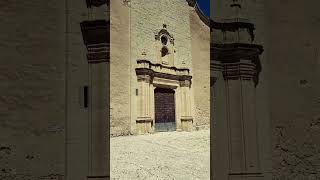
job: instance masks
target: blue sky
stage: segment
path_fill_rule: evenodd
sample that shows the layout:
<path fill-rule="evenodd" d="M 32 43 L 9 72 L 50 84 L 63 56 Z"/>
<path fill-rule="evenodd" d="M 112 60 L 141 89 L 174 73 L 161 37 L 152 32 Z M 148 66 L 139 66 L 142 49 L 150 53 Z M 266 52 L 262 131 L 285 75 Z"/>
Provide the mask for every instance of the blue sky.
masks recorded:
<path fill-rule="evenodd" d="M 197 2 L 200 8 L 206 16 L 210 16 L 210 0 L 197 0 Z"/>

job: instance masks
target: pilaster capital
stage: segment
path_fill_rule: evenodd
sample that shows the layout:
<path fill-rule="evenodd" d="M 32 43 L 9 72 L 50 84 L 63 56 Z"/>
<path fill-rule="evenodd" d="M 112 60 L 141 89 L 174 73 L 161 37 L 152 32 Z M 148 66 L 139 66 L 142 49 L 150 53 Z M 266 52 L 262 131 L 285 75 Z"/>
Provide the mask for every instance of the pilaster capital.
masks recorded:
<path fill-rule="evenodd" d="M 144 81 L 142 82 L 152 83 L 153 79 L 153 77 L 149 75 L 137 75 L 138 81 Z"/>
<path fill-rule="evenodd" d="M 210 69 L 214 72 L 210 74 L 219 74 L 220 71 L 225 79 L 236 79 L 249 80 L 253 80 L 256 86 L 259 80 L 259 74 L 262 68 L 261 63 L 259 57 L 263 51 L 263 47 L 261 45 L 240 43 L 226 44 L 219 44 L 211 43 L 211 52 L 212 56 Z"/>
<path fill-rule="evenodd" d="M 181 80 L 180 82 L 180 86 L 183 87 L 190 87 L 191 85 L 191 80 Z"/>
<path fill-rule="evenodd" d="M 110 58 L 110 42 L 109 44 L 110 38 L 109 34 L 110 26 L 110 22 L 105 20 L 95 20 L 93 21 L 84 21 L 80 23 L 82 34 L 83 39 L 85 44 L 87 48 L 87 57 L 88 63 L 92 63 L 109 62 Z M 106 1 L 95 1 L 96 5 L 98 5 L 102 3 Z"/>

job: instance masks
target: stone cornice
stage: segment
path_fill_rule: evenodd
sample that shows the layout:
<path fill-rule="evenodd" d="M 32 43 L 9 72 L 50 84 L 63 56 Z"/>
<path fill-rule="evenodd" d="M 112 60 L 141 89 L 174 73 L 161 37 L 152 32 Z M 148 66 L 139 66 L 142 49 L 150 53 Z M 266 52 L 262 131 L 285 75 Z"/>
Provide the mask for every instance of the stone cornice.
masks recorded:
<path fill-rule="evenodd" d="M 154 77 L 162 78 L 167 79 L 180 81 L 191 80 L 192 78 L 192 76 L 186 75 L 176 75 L 165 73 L 157 72 L 151 69 L 147 68 L 135 68 L 137 76 L 149 76 L 153 78 Z"/>
<path fill-rule="evenodd" d="M 92 63 L 109 62 L 110 58 L 110 32 L 109 34 L 110 25 L 108 21 L 102 20 L 95 20 L 93 21 L 84 21 L 80 23 L 83 39 L 88 51 L 87 56 L 88 63 Z"/>
<path fill-rule="evenodd" d="M 215 21 L 211 19 L 210 22 L 211 28 L 225 30 L 223 31 L 231 30 L 229 31 L 234 31 L 239 28 L 243 28 L 255 30 L 255 28 L 254 24 L 249 22 L 247 19 L 238 18 L 235 18 L 231 19 L 223 19 L 220 21 Z"/>
<path fill-rule="evenodd" d="M 253 80 L 255 84 L 255 87 L 258 83 L 259 79 L 259 74 L 261 70 L 259 70 L 259 65 L 254 62 L 255 61 L 245 60 L 239 60 L 241 61 L 230 63 L 223 63 L 215 62 L 217 63 L 212 63 L 210 68 L 214 71 L 218 71 L 222 72 L 223 78 L 227 80 L 234 80 L 238 79 L 247 80 Z"/>
<path fill-rule="evenodd" d="M 240 59 L 253 59 L 258 58 L 258 56 L 262 54 L 263 50 L 263 46 L 255 44 L 236 43 L 226 44 L 221 44 L 211 43 L 210 48 L 211 60 L 227 62 L 232 62 L 237 61 Z"/>
<path fill-rule="evenodd" d="M 224 79 L 238 79 L 240 78 L 246 80 L 253 80 L 257 86 L 259 80 L 259 74 L 262 68 L 261 63 L 259 57 L 263 52 L 263 48 L 261 45 L 251 44 L 243 44 L 239 43 L 227 44 L 217 44 L 211 43 L 211 60 L 210 69 L 213 71 L 222 71 Z"/>
<path fill-rule="evenodd" d="M 109 6 L 110 4 L 110 0 L 86 0 L 87 7 L 90 8 L 93 6 L 98 7 L 103 5 L 106 4 Z"/>
<path fill-rule="evenodd" d="M 247 29 L 247 31 L 250 35 L 251 36 L 251 40 L 253 41 L 255 37 L 254 34 L 255 27 L 253 23 L 247 22 L 248 21 L 244 19 L 234 18 L 235 19 L 222 20 L 222 22 L 217 22 L 213 20 L 210 20 L 210 28 L 212 33 L 213 29 L 222 31 L 223 32 L 227 32 L 227 31 L 231 32 L 235 32 L 240 30 L 241 29 Z"/>
<path fill-rule="evenodd" d="M 141 59 L 137 60 L 138 65 L 139 64 L 143 64 L 144 66 L 142 67 L 147 67 L 149 68 L 154 67 L 158 67 L 162 69 L 163 68 L 172 70 L 180 72 L 184 72 L 184 74 L 188 75 L 190 72 L 190 70 L 186 68 L 177 68 L 173 66 L 171 67 L 167 66 L 157 63 L 152 63 L 151 61 L 143 59 Z"/>
<path fill-rule="evenodd" d="M 80 23 L 80 25 L 84 42 L 85 45 L 87 46 L 93 44 L 109 43 L 110 37 L 110 32 L 109 34 L 110 29 L 110 25 L 109 21 L 103 20 L 95 20 L 91 21 L 84 21 Z"/>
<path fill-rule="evenodd" d="M 181 86 L 190 86 L 192 77 L 189 73 L 189 69 L 181 69 L 174 67 L 170 67 L 164 66 L 160 64 L 154 64 L 147 60 L 137 60 L 138 66 L 135 70 L 138 77 L 138 80 L 144 80 L 150 82 L 151 82 L 154 77 L 166 79 L 179 81 L 181 84 Z"/>

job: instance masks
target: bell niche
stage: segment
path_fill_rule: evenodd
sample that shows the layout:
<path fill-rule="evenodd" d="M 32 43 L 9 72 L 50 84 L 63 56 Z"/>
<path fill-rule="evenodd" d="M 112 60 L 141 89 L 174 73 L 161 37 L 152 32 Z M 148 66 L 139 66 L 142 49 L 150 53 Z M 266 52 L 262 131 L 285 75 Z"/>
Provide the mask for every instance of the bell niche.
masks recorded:
<path fill-rule="evenodd" d="M 174 66 L 174 39 L 172 35 L 167 31 L 166 26 L 164 23 L 162 30 L 156 32 L 155 35 L 155 44 L 157 59 L 157 63 L 168 66 Z"/>

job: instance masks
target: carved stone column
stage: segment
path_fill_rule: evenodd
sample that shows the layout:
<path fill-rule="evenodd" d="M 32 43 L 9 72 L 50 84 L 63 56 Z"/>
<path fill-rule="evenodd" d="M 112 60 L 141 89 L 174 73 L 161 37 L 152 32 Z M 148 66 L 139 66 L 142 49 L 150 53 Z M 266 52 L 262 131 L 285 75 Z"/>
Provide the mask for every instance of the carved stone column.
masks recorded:
<path fill-rule="evenodd" d="M 151 116 L 151 102 L 152 94 L 151 90 L 154 88 L 151 86 L 152 78 L 150 75 L 138 75 L 138 105 L 137 103 L 138 111 L 138 116 L 136 122 L 138 134 L 142 134 L 149 133 L 153 131 L 153 120 Z"/>

